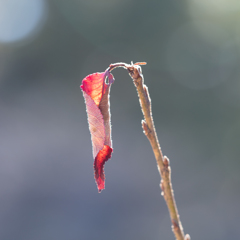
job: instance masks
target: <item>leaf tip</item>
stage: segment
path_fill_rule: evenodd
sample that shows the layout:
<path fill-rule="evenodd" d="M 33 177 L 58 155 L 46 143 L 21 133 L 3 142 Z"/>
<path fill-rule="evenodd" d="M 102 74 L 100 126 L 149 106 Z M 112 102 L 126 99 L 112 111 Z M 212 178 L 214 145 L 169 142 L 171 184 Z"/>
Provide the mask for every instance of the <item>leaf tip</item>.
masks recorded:
<path fill-rule="evenodd" d="M 105 183 L 104 166 L 105 162 L 110 158 L 111 158 L 111 154 L 113 150 L 112 149 L 110 146 L 106 145 L 104 145 L 103 149 L 99 151 L 99 152 L 96 157 L 94 162 L 95 178 L 95 179 L 98 189 L 99 194 L 104 188 L 105 190 Z"/>

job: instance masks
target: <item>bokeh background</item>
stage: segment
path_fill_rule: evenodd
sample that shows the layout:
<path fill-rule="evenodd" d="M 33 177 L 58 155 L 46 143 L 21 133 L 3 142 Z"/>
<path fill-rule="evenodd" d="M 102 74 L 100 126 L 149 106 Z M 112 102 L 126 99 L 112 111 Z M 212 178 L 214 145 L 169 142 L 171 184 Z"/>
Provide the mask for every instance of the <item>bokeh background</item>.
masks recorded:
<path fill-rule="evenodd" d="M 106 189 L 99 195 L 93 176 L 93 163 L 91 145 L 84 100 L 79 87 L 83 78 L 90 73 L 105 70 L 111 62 L 145 61 L 149 64 L 143 67 L 143 72 L 152 100 L 155 123 L 163 153 L 169 157 L 171 163 L 173 187 L 185 233 L 189 233 L 194 240 L 207 239 L 237 239 L 240 235 L 239 221 L 240 207 L 240 160 L 240 2 L 236 0 L 147 0 L 11 0 L 0 0 L 0 240 L 7 240 L 82 240 L 103 239 L 110 240 L 135 239 L 142 240 L 173 239 L 168 212 L 159 187 L 160 179 L 150 144 L 142 132 L 141 125 L 142 114 L 136 92 L 126 69 L 116 69 L 113 73 L 116 80 L 111 89 L 112 132 L 114 152 L 112 158 L 105 166 L 106 180 Z"/>

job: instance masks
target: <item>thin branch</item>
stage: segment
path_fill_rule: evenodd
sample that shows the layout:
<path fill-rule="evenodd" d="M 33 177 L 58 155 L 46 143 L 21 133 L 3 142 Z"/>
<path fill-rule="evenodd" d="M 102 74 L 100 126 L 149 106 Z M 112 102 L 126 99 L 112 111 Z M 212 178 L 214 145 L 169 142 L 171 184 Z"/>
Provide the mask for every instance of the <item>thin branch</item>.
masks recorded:
<path fill-rule="evenodd" d="M 149 94 L 147 86 L 144 83 L 144 79 L 141 70 L 140 64 L 135 65 L 134 63 L 130 65 L 125 65 L 136 87 L 142 111 L 144 116 L 144 120 L 142 120 L 142 125 L 144 132 L 150 143 L 152 147 L 156 160 L 159 172 L 161 177 L 161 181 L 160 186 L 162 190 L 162 194 L 166 202 L 169 212 L 172 224 L 172 229 L 174 233 L 177 240 L 184 240 L 184 233 L 183 229 L 178 212 L 176 204 L 172 187 L 171 178 L 171 170 L 167 156 L 163 156 L 158 140 L 152 116 L 151 104 L 151 100 Z M 190 236 L 187 234 L 185 239 L 190 239 Z"/>
<path fill-rule="evenodd" d="M 144 116 L 144 120 L 142 120 L 142 125 L 144 132 L 150 143 L 152 147 L 156 160 L 158 168 L 159 173 L 161 178 L 160 186 L 162 190 L 162 194 L 166 202 L 169 212 L 172 224 L 172 229 L 177 240 L 190 240 L 190 235 L 188 234 L 185 236 L 178 212 L 172 186 L 171 179 L 171 170 L 169 160 L 166 156 L 163 157 L 156 132 L 152 115 L 151 105 L 151 101 L 147 86 L 144 84 L 144 80 L 141 69 L 140 65 L 144 65 L 147 63 L 143 62 L 135 63 L 128 64 L 121 62 L 120 63 L 110 64 L 109 68 L 105 71 L 111 71 L 116 68 L 121 67 L 127 69 L 136 87 L 140 103 L 141 108 Z"/>

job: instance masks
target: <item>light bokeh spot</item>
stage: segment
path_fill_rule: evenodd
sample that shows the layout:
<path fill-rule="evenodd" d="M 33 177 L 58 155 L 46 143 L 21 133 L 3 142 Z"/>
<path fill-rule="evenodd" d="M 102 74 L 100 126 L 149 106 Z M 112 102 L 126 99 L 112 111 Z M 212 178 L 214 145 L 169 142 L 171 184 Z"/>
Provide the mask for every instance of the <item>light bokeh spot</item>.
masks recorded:
<path fill-rule="evenodd" d="M 0 0 L 0 42 L 5 43 L 20 41 L 30 37 L 36 33 L 42 25 L 44 19 L 45 19 L 47 8 L 45 0 Z"/>

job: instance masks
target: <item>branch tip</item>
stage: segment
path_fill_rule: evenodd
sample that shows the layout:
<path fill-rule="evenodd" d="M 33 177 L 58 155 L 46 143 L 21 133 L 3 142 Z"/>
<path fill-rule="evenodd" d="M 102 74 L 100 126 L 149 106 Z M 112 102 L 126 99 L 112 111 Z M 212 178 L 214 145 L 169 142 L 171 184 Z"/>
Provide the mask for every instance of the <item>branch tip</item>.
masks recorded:
<path fill-rule="evenodd" d="M 133 64 L 133 63 L 131 60 L 131 64 L 127 64 L 122 62 L 111 64 L 109 66 L 106 70 L 110 72 L 114 69 L 119 67 L 123 67 L 123 68 L 127 69 L 131 67 L 133 67 L 131 68 L 137 67 L 139 66 L 141 70 L 140 64 L 141 65 L 145 65 L 148 63 L 144 62 L 137 62 Z"/>
<path fill-rule="evenodd" d="M 129 65 L 126 67 L 128 71 L 130 76 L 134 81 L 134 83 L 138 85 L 139 84 L 143 83 L 143 77 L 142 73 L 141 66 L 137 65 Z"/>

